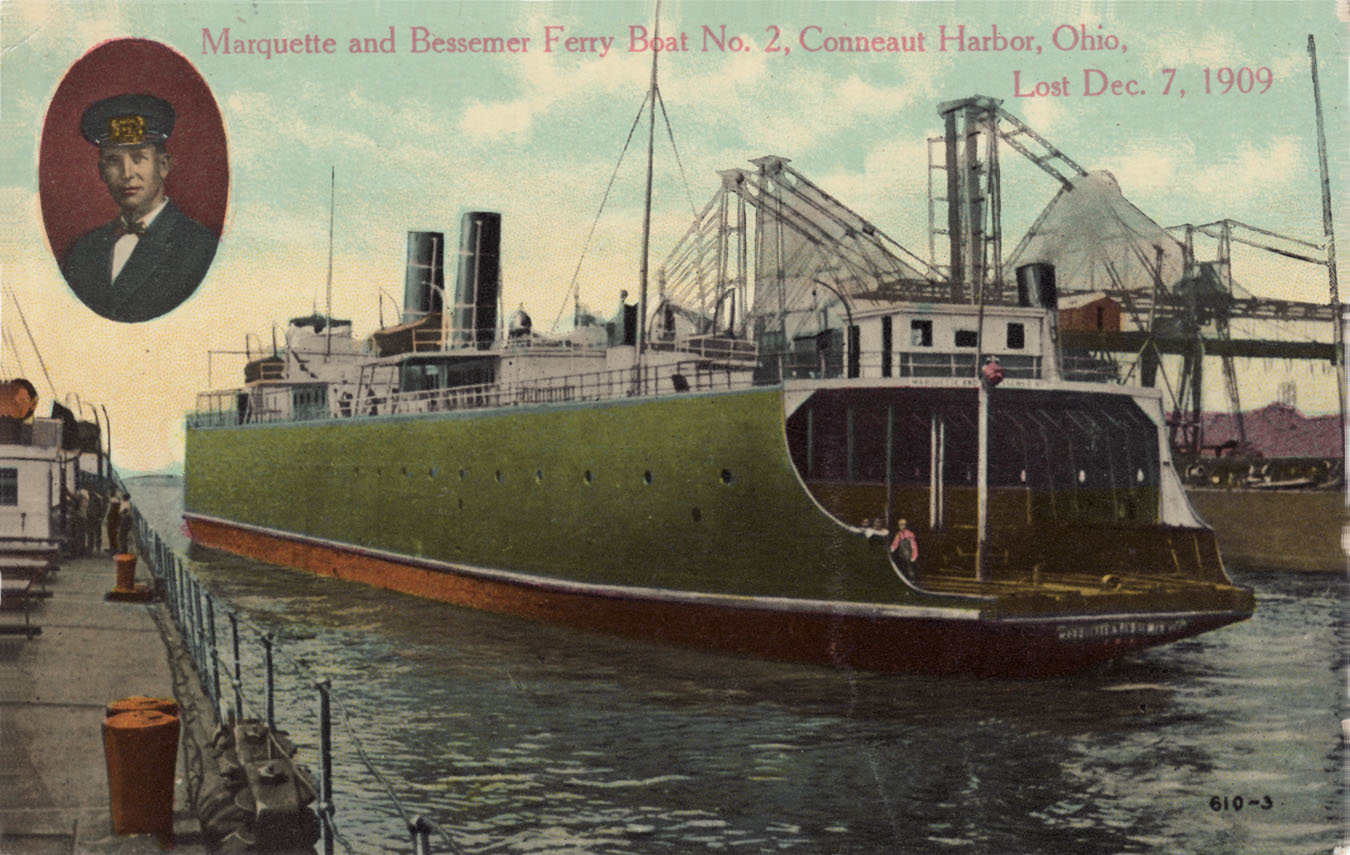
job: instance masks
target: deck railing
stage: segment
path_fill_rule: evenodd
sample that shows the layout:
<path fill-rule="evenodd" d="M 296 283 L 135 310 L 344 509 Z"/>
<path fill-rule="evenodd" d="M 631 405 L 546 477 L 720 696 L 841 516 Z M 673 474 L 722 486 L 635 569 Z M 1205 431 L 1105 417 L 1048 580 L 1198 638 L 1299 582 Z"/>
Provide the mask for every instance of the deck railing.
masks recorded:
<path fill-rule="evenodd" d="M 288 406 L 257 403 L 269 393 L 289 395 L 289 390 L 229 390 L 199 395 L 198 410 L 187 417 L 191 428 L 232 426 L 247 423 L 397 415 L 483 409 L 551 403 L 600 401 L 651 395 L 725 390 L 752 386 L 750 366 L 717 365 L 708 360 L 689 360 L 670 363 L 646 363 L 639 367 L 588 372 L 512 382 L 487 383 L 447 388 L 379 393 L 370 388 L 342 387 L 352 395 L 348 398 L 330 396 L 326 409 L 297 412 Z M 240 406 L 241 396 L 248 396 L 248 405 Z"/>
<path fill-rule="evenodd" d="M 323 404 L 294 403 L 289 385 L 260 386 L 203 393 L 187 419 L 190 428 L 226 427 L 247 424 L 431 413 L 574 402 L 592 402 L 634 397 L 728 390 L 786 379 L 857 378 L 861 379 L 948 378 L 974 377 L 976 366 L 975 352 L 862 351 L 851 354 L 834 349 L 800 346 L 780 354 L 755 354 L 753 349 L 729 347 L 723 339 L 709 339 L 702 357 L 672 361 L 671 354 L 690 352 L 664 350 L 659 342 L 653 345 L 654 357 L 637 366 L 522 380 L 510 380 L 445 388 L 387 391 L 366 383 L 329 384 Z M 1120 379 L 1117 364 L 1093 358 L 1068 357 L 1062 361 L 1061 372 L 1065 380 L 1113 383 Z M 1046 370 L 1041 355 L 1019 352 L 1000 357 L 1006 376 L 1013 379 L 1040 379 Z"/>

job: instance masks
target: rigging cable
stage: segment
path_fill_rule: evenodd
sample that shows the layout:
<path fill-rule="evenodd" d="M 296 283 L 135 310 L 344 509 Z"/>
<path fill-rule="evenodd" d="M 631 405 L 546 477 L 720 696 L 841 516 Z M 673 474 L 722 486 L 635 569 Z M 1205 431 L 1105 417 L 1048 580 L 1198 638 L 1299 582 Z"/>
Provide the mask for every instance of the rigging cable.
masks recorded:
<path fill-rule="evenodd" d="M 627 150 L 650 97 L 650 92 L 646 92 L 629 132 L 628 136 L 602 198 L 598 211 L 588 233 L 572 279 L 552 328 L 556 329 L 567 307 L 567 302 L 578 289 L 578 280 L 580 271 L 607 201 Z"/>
<path fill-rule="evenodd" d="M 657 103 L 660 107 L 663 118 L 676 162 L 679 169 L 691 210 L 695 218 L 699 218 L 699 213 L 692 199 L 692 193 L 679 155 L 668 114 L 658 86 L 656 90 Z"/>
<path fill-rule="evenodd" d="M 3 330 L 3 340 L 8 346 L 18 366 L 19 372 L 19 376 L 26 376 L 26 373 L 21 356 L 12 336 L 8 330 Z"/>
<path fill-rule="evenodd" d="M 54 399 L 58 395 L 51 379 L 40 350 L 37 345 L 17 297 L 17 295 L 11 287 L 8 292 L 30 341 L 50 390 Z"/>

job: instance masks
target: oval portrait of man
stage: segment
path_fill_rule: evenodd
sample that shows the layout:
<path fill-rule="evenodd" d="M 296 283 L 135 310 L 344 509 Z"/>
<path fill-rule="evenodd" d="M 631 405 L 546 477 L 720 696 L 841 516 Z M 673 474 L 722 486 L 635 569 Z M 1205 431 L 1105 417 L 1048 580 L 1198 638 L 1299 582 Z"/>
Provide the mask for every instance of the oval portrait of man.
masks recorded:
<path fill-rule="evenodd" d="M 113 321 L 132 323 L 154 320 L 172 311 L 193 295 L 202 284 L 214 259 L 225 219 L 229 173 L 226 140 L 220 111 L 205 81 L 186 58 L 161 43 L 142 39 L 119 39 L 100 44 L 72 65 L 56 91 L 45 118 L 39 158 L 39 194 L 47 237 L 67 285 L 89 310 Z"/>

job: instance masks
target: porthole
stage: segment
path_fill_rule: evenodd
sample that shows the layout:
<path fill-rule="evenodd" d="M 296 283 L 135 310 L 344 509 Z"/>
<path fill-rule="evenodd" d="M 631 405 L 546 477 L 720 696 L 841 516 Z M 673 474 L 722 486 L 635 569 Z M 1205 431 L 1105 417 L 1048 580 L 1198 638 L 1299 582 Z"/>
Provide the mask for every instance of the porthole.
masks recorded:
<path fill-rule="evenodd" d="M 1086 479 L 1086 475 L 1085 471 L 1080 469 L 1077 477 L 1079 483 L 1081 484 L 1085 483 Z"/>
<path fill-rule="evenodd" d="M 1143 469 L 1137 469 L 1136 474 L 1136 483 L 1143 483 L 1145 479 L 1145 475 Z"/>
<path fill-rule="evenodd" d="M 502 474 L 500 470 L 495 470 L 495 479 L 498 483 L 502 483 Z"/>
<path fill-rule="evenodd" d="M 458 474 L 461 481 L 466 478 L 467 472 L 465 469 L 460 469 Z"/>
<path fill-rule="evenodd" d="M 462 511 L 464 508 L 464 502 L 462 498 L 457 499 L 458 509 Z"/>
<path fill-rule="evenodd" d="M 725 485 L 732 485 L 736 483 L 736 479 L 733 473 L 728 469 L 723 469 L 721 472 L 721 482 Z"/>
<path fill-rule="evenodd" d="M 589 470 L 585 470 L 583 477 L 585 484 L 593 484 L 593 473 Z"/>
<path fill-rule="evenodd" d="M 428 476 L 429 478 L 434 479 L 438 476 L 439 468 L 437 467 L 433 467 L 429 469 Z"/>
<path fill-rule="evenodd" d="M 702 516 L 701 509 L 697 507 L 693 507 L 691 510 L 691 516 L 693 521 L 697 523 L 701 521 Z"/>
<path fill-rule="evenodd" d="M 653 483 L 653 474 L 650 470 L 644 471 L 643 479 L 644 483 L 649 486 Z"/>
<path fill-rule="evenodd" d="M 543 474 L 542 469 L 537 469 L 535 475 L 536 481 L 541 483 L 543 479 Z"/>

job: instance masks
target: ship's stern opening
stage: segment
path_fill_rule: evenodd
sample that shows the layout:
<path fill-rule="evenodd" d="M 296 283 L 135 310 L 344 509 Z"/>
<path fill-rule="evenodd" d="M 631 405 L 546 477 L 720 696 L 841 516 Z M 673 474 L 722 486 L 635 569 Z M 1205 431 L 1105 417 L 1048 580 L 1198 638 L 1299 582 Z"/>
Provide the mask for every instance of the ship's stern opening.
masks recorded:
<path fill-rule="evenodd" d="M 979 407 L 976 388 L 849 387 L 816 390 L 787 416 L 786 432 L 793 464 L 817 503 L 845 525 L 893 532 L 900 517 L 917 536 L 918 560 L 894 559 L 903 578 L 930 592 L 994 596 L 1015 595 L 1028 607 L 1038 597 L 1046 609 L 1094 605 L 1093 611 L 1156 594 L 1161 604 L 1183 590 L 1193 600 L 1250 611 L 1250 597 L 1214 592 L 1238 592 L 1224 573 L 1212 530 L 1167 521 L 1162 500 L 1163 461 L 1158 426 L 1132 397 L 1066 390 L 1000 389 L 989 397 L 986 581 L 979 581 L 976 566 Z"/>

